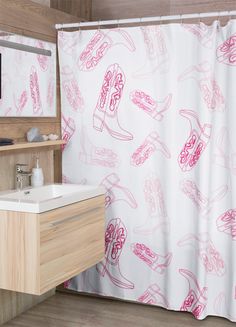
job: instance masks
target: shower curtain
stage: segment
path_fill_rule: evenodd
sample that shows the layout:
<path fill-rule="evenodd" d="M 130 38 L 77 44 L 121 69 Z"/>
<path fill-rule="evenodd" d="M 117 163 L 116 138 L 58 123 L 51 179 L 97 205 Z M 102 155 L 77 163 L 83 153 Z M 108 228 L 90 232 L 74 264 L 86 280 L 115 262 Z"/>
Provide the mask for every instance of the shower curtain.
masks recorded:
<path fill-rule="evenodd" d="M 105 238 L 105 257 L 103 261 L 80 275 L 66 282 L 66 287 L 70 289 L 160 306 L 171 310 L 190 311 L 198 320 L 210 315 L 217 315 L 236 321 L 236 103 L 236 21 L 231 19 L 225 27 L 216 21 L 210 26 L 203 24 L 170 24 L 166 25 L 92 30 L 69 32 L 62 31 L 58 32 L 62 111 L 62 136 L 68 142 L 63 150 L 63 181 L 69 183 L 102 185 L 105 190 L 106 223 Z"/>

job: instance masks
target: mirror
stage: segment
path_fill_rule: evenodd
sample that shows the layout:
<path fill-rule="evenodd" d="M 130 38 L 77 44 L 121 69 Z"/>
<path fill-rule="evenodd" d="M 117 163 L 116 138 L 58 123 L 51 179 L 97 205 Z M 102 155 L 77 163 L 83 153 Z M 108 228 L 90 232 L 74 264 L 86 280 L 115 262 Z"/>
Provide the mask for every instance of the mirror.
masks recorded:
<path fill-rule="evenodd" d="M 0 95 L 0 117 L 56 117 L 56 44 L 18 35 L 8 33 L 0 31 L 0 77 L 1 81 L 0 86 L 1 90 Z"/>

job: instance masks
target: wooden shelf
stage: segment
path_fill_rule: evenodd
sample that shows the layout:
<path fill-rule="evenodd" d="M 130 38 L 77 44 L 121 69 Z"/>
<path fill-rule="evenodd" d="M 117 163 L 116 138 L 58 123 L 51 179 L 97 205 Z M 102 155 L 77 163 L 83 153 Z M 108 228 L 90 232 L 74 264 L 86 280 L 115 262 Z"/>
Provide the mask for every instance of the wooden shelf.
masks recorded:
<path fill-rule="evenodd" d="M 12 145 L 2 146 L 0 146 L 0 152 L 9 151 L 21 150 L 37 148 L 48 147 L 54 147 L 62 145 L 66 143 L 64 140 L 54 140 L 56 141 L 52 141 L 34 142 L 22 142 L 16 143 Z"/>

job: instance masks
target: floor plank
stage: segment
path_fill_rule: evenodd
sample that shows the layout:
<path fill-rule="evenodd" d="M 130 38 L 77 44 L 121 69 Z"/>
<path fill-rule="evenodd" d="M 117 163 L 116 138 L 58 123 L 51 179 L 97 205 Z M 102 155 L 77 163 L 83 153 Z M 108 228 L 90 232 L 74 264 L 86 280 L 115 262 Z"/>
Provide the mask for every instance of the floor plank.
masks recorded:
<path fill-rule="evenodd" d="M 193 327 L 233 327 L 234 324 L 222 318 L 210 317 L 200 322 L 194 319 L 191 314 L 180 312 L 168 311 L 164 309 L 151 306 L 125 302 L 102 298 L 91 297 L 83 295 L 73 294 L 69 294 L 57 292 L 56 295 L 48 299 L 42 303 L 32 308 L 3 326 L 14 327 L 93 327 L 133 327 L 135 324 L 135 327 L 180 327 L 184 326 Z"/>

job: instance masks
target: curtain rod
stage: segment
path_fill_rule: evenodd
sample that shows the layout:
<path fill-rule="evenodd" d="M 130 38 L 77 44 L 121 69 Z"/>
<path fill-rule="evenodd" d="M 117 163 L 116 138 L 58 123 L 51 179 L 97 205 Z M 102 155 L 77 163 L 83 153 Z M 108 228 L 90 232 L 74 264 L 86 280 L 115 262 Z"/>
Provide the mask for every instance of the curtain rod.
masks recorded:
<path fill-rule="evenodd" d="M 47 56 L 51 56 L 52 54 L 50 50 L 48 50 L 36 47 L 26 45 L 18 43 L 0 39 L 0 47 L 10 48 L 13 49 L 21 51 L 28 52 L 41 55 Z"/>
<path fill-rule="evenodd" d="M 221 17 L 234 16 L 236 15 L 236 10 L 234 11 L 228 11 L 214 12 L 189 14 L 175 15 L 166 16 L 148 17 L 139 18 L 123 19 L 110 20 L 98 21 L 81 22 L 77 23 L 65 24 L 56 24 L 55 27 L 58 31 L 58 29 L 71 28 L 77 28 L 97 26 L 114 25 L 128 24 L 139 23 L 154 22 L 158 22 L 176 20 L 180 20 L 196 18 L 202 19 L 203 18 L 217 17 L 217 18 Z"/>

